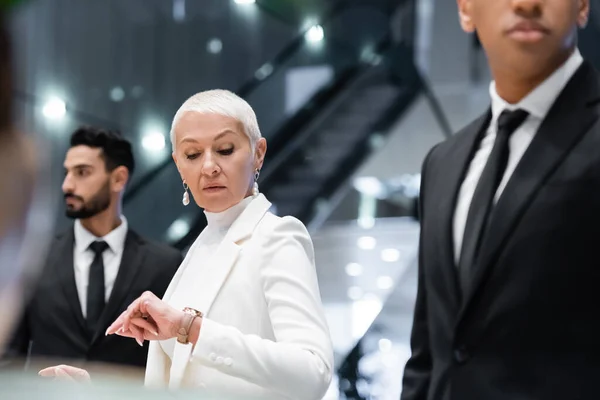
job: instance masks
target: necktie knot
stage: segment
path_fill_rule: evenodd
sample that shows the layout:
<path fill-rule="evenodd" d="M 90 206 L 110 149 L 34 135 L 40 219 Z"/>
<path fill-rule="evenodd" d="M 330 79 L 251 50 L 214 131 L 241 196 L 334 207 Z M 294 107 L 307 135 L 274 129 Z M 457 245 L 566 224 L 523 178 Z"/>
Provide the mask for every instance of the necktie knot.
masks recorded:
<path fill-rule="evenodd" d="M 510 136 L 525 120 L 529 114 L 526 110 L 518 109 L 516 110 L 504 110 L 498 118 L 497 125 L 497 135 Z"/>
<path fill-rule="evenodd" d="M 109 247 L 108 244 L 104 241 L 96 241 L 92 243 L 91 243 L 89 247 L 95 254 L 95 255 L 99 255 L 103 254 Z"/>

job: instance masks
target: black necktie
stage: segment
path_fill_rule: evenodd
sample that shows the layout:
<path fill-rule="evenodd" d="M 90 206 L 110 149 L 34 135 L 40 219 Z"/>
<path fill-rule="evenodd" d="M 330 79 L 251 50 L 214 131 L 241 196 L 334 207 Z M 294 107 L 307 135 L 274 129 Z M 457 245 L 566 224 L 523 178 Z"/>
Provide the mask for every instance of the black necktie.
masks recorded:
<path fill-rule="evenodd" d="M 524 121 L 529 114 L 523 110 L 508 111 L 504 110 L 498 118 L 496 137 L 493 148 L 477 185 L 469 210 L 464 232 L 459 264 L 461 288 L 463 292 L 467 289 L 473 275 L 480 245 L 485 234 L 490 215 L 494 204 L 494 198 L 505 171 L 509 154 L 509 139 L 511 135 Z"/>
<path fill-rule="evenodd" d="M 103 241 L 94 241 L 89 248 L 95 253 L 94 258 L 89 271 L 89 275 L 87 295 L 87 304 L 86 315 L 88 330 L 92 336 L 98 327 L 97 325 L 105 305 L 105 292 L 104 271 L 103 252 L 109 248 L 107 243 Z"/>

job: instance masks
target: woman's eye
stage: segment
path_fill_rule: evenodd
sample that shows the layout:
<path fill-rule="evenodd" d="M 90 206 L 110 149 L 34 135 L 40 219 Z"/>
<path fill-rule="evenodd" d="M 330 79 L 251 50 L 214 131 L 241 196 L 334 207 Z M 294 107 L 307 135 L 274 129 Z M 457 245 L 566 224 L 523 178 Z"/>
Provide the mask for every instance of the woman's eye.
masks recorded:
<path fill-rule="evenodd" d="M 199 153 L 192 153 L 194 154 L 190 154 L 186 155 L 186 158 L 190 160 L 196 159 L 199 155 Z"/>
<path fill-rule="evenodd" d="M 233 152 L 234 148 L 233 147 L 228 149 L 219 150 L 219 154 L 224 155 L 231 155 Z"/>

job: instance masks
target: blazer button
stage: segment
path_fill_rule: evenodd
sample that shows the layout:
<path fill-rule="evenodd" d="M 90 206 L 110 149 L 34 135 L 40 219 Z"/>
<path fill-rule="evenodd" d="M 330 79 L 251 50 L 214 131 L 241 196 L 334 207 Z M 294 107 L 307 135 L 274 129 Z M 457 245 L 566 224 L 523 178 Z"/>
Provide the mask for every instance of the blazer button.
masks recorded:
<path fill-rule="evenodd" d="M 224 360 L 223 357 L 220 357 L 220 356 L 216 358 L 215 363 L 218 365 L 224 364 L 223 363 Z"/>
<path fill-rule="evenodd" d="M 467 350 L 464 346 L 461 346 L 454 350 L 454 358 L 457 364 L 464 364 L 470 359 L 470 355 Z"/>
<path fill-rule="evenodd" d="M 233 364 L 233 360 L 231 358 L 227 357 L 226 359 L 225 357 L 224 364 L 227 366 L 231 366 Z"/>
<path fill-rule="evenodd" d="M 211 353 L 209 356 L 210 360 L 214 362 L 217 359 L 217 355 L 215 353 Z"/>

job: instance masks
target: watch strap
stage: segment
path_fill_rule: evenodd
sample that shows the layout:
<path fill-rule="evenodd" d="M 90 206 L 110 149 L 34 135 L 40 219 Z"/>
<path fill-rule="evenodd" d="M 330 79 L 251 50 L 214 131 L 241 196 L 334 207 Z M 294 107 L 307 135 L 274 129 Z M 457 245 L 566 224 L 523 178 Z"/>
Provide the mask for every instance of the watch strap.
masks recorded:
<path fill-rule="evenodd" d="M 184 318 L 182 318 L 181 325 L 177 333 L 177 341 L 182 344 L 189 344 L 189 334 L 192 326 L 195 319 L 204 316 L 200 311 L 187 307 L 183 310 L 184 312 Z"/>

